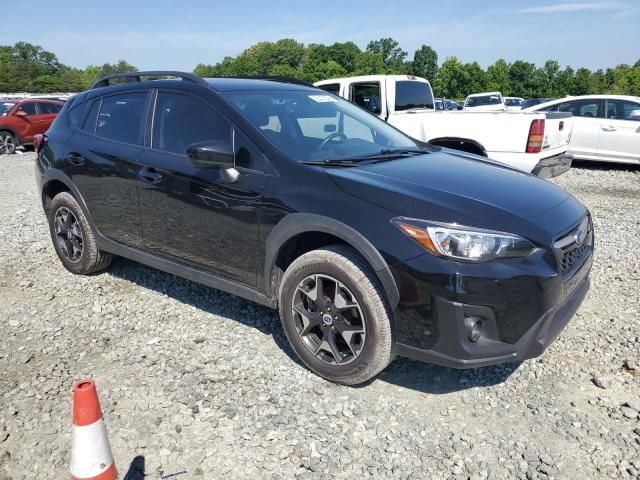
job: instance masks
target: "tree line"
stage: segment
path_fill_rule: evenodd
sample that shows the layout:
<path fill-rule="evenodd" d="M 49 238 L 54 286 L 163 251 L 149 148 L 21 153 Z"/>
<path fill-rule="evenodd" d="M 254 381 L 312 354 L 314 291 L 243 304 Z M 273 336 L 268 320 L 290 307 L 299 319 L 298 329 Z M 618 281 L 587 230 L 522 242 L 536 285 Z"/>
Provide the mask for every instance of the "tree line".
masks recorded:
<path fill-rule="evenodd" d="M 421 46 L 411 57 L 393 38 L 383 38 L 368 43 L 364 51 L 353 42 L 336 42 L 331 45 L 317 44 L 305 45 L 292 39 L 283 39 L 273 42 L 260 42 L 248 48 L 235 57 L 227 57 L 215 64 L 198 64 L 192 72 L 203 77 L 251 76 L 287 76 L 314 82 L 319 80 L 338 77 L 374 74 L 410 74 L 424 77 L 431 81 L 436 96 L 461 99 L 471 93 L 499 90 L 503 95 L 526 97 L 562 97 L 566 95 L 600 94 L 608 93 L 640 96 L 640 59 L 634 65 L 622 64 L 614 67 L 592 71 L 586 68 L 561 67 L 556 60 L 548 59 L 542 67 L 523 60 L 511 62 L 501 59 L 484 69 L 476 62 L 464 63 L 454 56 L 447 57 L 440 64 L 436 50 L 427 45 Z M 107 74 L 138 70 L 122 59 L 113 64 L 90 65 L 82 70 L 61 64 L 54 53 L 46 51 L 41 47 L 24 42 L 19 42 L 12 46 L 0 46 L 0 92 L 29 92 L 40 93 L 81 91 L 88 88 L 100 77 Z"/>

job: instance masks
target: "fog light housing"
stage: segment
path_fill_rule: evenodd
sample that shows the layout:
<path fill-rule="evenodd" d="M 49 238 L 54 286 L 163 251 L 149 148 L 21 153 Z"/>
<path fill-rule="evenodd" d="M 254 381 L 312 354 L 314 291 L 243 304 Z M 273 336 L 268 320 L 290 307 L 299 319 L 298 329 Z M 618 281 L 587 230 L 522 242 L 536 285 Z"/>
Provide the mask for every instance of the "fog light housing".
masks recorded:
<path fill-rule="evenodd" d="M 484 329 L 483 320 L 477 317 L 468 317 L 464 319 L 464 321 L 468 340 L 473 343 L 477 342 L 482 335 Z"/>

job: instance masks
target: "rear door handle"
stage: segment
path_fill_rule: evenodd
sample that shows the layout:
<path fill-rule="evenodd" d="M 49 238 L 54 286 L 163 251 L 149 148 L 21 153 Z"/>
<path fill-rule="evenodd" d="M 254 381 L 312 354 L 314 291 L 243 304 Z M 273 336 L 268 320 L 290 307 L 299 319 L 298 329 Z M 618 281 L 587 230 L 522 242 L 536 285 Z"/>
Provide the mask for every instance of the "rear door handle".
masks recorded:
<path fill-rule="evenodd" d="M 70 163 L 74 165 L 79 166 L 83 165 L 85 160 L 83 156 L 77 153 L 73 152 L 72 152 L 68 154 L 67 159 Z"/>
<path fill-rule="evenodd" d="M 141 180 L 147 183 L 156 184 L 160 182 L 162 178 L 162 175 L 156 171 L 156 169 L 152 167 L 143 167 L 140 171 L 138 175 Z"/>
<path fill-rule="evenodd" d="M 602 126 L 602 130 L 609 132 L 615 131 L 617 130 L 615 126 L 614 126 L 608 125 L 610 126 Z"/>

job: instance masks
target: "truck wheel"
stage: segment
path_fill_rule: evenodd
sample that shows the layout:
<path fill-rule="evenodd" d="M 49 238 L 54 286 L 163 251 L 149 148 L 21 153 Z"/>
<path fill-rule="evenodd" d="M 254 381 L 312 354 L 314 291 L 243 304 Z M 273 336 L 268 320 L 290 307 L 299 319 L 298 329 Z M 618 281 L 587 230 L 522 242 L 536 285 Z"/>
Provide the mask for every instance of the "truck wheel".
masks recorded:
<path fill-rule="evenodd" d="M 388 365 L 393 358 L 395 347 L 391 322 L 391 314 L 381 287 L 372 270 L 361 257 L 348 247 L 337 245 L 311 251 L 301 256 L 290 265 L 283 276 L 279 297 L 279 310 L 284 331 L 294 351 L 310 370 L 332 382 L 348 385 L 360 384 L 374 377 Z"/>
<path fill-rule="evenodd" d="M 51 237 L 57 254 L 65 268 L 74 274 L 91 274 L 107 268 L 113 258 L 111 254 L 98 250 L 94 234 L 82 210 L 74 197 L 69 192 L 62 192 L 55 196 L 51 202 L 48 217 Z"/>
<path fill-rule="evenodd" d="M 0 134 L 0 154 L 13 154 L 16 149 L 16 139 L 11 133 L 3 130 Z"/>

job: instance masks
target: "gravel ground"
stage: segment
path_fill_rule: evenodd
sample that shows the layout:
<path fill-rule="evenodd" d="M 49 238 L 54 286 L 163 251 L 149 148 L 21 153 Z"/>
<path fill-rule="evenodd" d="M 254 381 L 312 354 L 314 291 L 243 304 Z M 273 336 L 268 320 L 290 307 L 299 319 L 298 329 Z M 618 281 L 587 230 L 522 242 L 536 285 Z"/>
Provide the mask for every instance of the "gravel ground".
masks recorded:
<path fill-rule="evenodd" d="M 555 179 L 589 206 L 594 216 L 598 244 L 590 294 L 574 320 L 541 358 L 521 364 L 460 371 L 398 359 L 372 383 L 360 388 L 340 387 L 319 379 L 292 358 L 275 313 L 241 299 L 120 259 L 107 272 L 91 277 L 74 276 L 63 269 L 53 251 L 33 181 L 33 153 L 0 158 L 0 480 L 69 478 L 72 383 L 88 376 L 97 382 L 114 455 L 122 478 L 151 478 L 361 478 L 512 479 L 640 478 L 640 169 L 583 166 Z"/>

